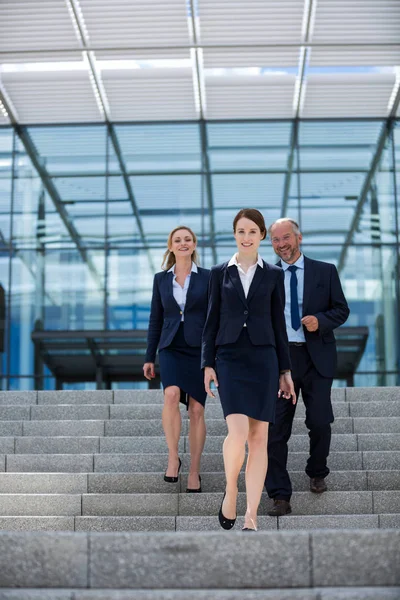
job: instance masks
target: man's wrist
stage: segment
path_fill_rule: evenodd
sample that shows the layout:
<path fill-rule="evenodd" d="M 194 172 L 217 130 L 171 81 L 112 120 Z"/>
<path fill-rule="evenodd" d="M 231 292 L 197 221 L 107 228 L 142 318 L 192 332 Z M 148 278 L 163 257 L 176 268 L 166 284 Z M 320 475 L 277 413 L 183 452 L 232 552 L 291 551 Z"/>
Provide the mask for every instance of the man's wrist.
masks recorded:
<path fill-rule="evenodd" d="M 289 369 L 285 370 L 282 370 L 280 371 L 280 375 L 283 375 L 287 373 L 291 373 L 291 370 Z"/>

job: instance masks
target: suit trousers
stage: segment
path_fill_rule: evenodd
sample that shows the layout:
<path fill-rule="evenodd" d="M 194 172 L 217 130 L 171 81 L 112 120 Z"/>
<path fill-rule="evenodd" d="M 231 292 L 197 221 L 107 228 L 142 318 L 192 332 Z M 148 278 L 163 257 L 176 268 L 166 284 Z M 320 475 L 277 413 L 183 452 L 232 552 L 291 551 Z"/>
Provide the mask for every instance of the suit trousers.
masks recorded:
<path fill-rule="evenodd" d="M 309 431 L 310 444 L 309 449 L 310 454 L 307 462 L 305 471 L 310 478 L 316 477 L 325 478 L 329 473 L 327 462 L 330 448 L 331 436 L 331 424 L 334 420 L 331 399 L 331 390 L 333 379 L 321 376 L 315 368 L 313 364 L 305 344 L 301 346 L 290 346 L 293 378 L 297 399 L 300 389 L 306 410 L 306 416 L 305 423 Z M 268 470 L 265 484 L 269 497 L 276 499 L 290 500 L 292 493 L 292 486 L 287 468 L 288 450 L 288 443 L 291 433 L 296 407 L 289 399 L 277 398 L 275 423 L 270 425 L 269 429 L 268 452 Z"/>

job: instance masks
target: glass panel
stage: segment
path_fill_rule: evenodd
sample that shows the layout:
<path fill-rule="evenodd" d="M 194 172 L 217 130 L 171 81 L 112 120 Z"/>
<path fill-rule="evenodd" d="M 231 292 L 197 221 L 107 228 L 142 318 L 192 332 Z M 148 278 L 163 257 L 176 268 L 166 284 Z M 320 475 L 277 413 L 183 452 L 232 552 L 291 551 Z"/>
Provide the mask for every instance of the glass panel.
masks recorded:
<path fill-rule="evenodd" d="M 115 129 L 124 159 L 127 171 L 132 172 L 173 171 L 200 171 L 202 163 L 201 154 L 201 146 L 199 126 L 195 124 L 139 124 L 137 125 L 116 125 Z"/>
<path fill-rule="evenodd" d="M 304 236 L 303 249 L 307 256 L 337 264 L 352 311 L 347 326 L 369 326 L 368 343 L 355 380 L 358 385 L 394 384 L 399 382 L 399 315 L 400 297 L 398 244 L 400 180 L 400 125 L 394 124 L 394 151 L 388 139 L 369 187 L 365 189 L 384 123 L 380 119 L 299 121 L 297 146 L 293 147 L 294 121 L 217 122 L 199 123 L 133 123 L 112 125 L 110 130 L 103 124 L 28 126 L 27 131 L 42 168 L 41 176 L 36 172 L 22 142 L 16 137 L 15 181 L 12 186 L 13 128 L 0 126 L 0 282 L 10 296 L 10 352 L 3 361 L 1 389 L 5 389 L 7 370 L 11 377 L 7 384 L 13 389 L 33 389 L 33 346 L 29 338 L 39 319 L 47 330 L 147 329 L 154 271 L 159 271 L 169 232 L 180 223 L 190 226 L 198 236 L 201 265 L 208 267 L 231 258 L 236 249 L 231 225 L 238 210 L 248 205 L 262 210 L 267 226 L 284 214 L 299 221 Z M 278 261 L 268 239 L 261 246 L 261 256 L 270 263 Z M 50 371 L 44 368 L 43 387 L 53 389 L 56 383 Z M 107 351 L 107 358 L 124 351 Z M 13 253 L 10 264 L 10 233 Z M 134 376 L 132 385 L 141 385 Z"/>
<path fill-rule="evenodd" d="M 225 170 L 239 172 L 244 170 L 259 171 L 269 171 L 286 169 L 290 142 L 291 122 L 272 123 L 209 123 L 207 126 L 210 163 L 212 171 Z"/>
<path fill-rule="evenodd" d="M 396 373 L 397 365 L 398 342 L 396 338 L 399 318 L 396 296 L 396 284 L 397 256 L 396 247 L 370 247 L 351 246 L 348 250 L 346 263 L 341 275 L 344 291 L 350 306 L 351 313 L 346 325 L 356 326 L 365 325 L 370 329 L 366 348 L 357 371 L 364 374 L 358 376 L 357 381 L 358 385 L 396 385 L 397 379 Z M 374 376 L 364 377 L 367 371 L 373 372 Z"/>
<path fill-rule="evenodd" d="M 106 168 L 106 129 L 104 125 L 85 125 L 69 126 L 32 126 L 28 128 L 29 133 L 43 164 L 50 175 L 78 175 L 88 173 L 105 174 Z"/>
<path fill-rule="evenodd" d="M 76 250 L 50 250 L 46 252 L 44 263 L 44 276 L 46 294 L 44 300 L 45 305 L 44 316 L 44 328 L 58 330 L 103 329 L 104 319 L 104 250 L 85 251 L 86 262 L 82 257 Z"/>

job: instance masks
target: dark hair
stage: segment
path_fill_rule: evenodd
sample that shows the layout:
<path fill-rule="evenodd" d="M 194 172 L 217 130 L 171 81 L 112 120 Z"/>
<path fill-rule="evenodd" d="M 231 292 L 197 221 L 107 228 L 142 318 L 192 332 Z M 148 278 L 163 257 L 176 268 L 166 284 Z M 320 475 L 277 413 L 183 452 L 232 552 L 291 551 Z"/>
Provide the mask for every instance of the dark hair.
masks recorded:
<path fill-rule="evenodd" d="M 266 239 L 267 232 L 265 223 L 264 218 L 260 211 L 256 209 L 252 208 L 244 208 L 239 211 L 235 217 L 233 223 L 233 230 L 235 234 L 238 221 L 242 218 L 246 218 L 254 222 L 259 228 L 262 235 L 262 239 Z"/>

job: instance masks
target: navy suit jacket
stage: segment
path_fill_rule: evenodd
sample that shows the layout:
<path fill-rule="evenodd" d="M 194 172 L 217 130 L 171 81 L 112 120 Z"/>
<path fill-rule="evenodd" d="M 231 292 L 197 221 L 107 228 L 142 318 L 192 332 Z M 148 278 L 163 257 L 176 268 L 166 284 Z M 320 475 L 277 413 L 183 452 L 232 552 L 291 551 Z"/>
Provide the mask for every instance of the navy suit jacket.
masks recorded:
<path fill-rule="evenodd" d="M 145 362 L 155 362 L 156 352 L 170 345 L 179 327 L 182 316 L 181 310 L 173 295 L 173 272 L 162 271 L 156 274 L 154 279 L 148 335 L 146 358 Z M 187 345 L 200 348 L 202 332 L 207 313 L 209 270 L 198 267 L 198 273 L 192 272 L 187 293 L 184 315 L 184 334 Z"/>
<path fill-rule="evenodd" d="M 333 330 L 343 324 L 348 318 L 350 311 L 344 295 L 336 267 L 332 264 L 304 257 L 304 277 L 303 316 L 312 315 L 318 319 L 319 329 L 315 332 L 310 332 L 303 326 L 308 352 L 316 369 L 323 377 L 334 378 L 337 364 L 336 342 Z"/>
<path fill-rule="evenodd" d="M 249 337 L 253 345 L 273 345 L 276 349 L 280 370 L 291 369 L 290 358 L 284 314 L 285 293 L 284 288 L 284 275 L 281 269 L 263 261 L 264 268 L 257 267 L 246 299 L 238 270 L 235 265 L 228 267 L 228 262 L 211 268 L 208 311 L 202 339 L 202 367 L 214 367 L 217 346 L 236 342 L 246 322 Z"/>

